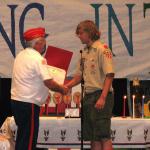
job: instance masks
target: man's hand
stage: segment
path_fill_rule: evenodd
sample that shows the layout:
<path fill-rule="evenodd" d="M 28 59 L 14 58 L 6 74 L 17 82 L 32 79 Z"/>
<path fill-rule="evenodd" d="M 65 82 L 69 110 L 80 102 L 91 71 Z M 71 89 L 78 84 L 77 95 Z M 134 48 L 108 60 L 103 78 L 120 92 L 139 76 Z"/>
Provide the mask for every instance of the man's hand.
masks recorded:
<path fill-rule="evenodd" d="M 67 86 L 63 85 L 62 85 L 58 83 L 52 79 L 47 79 L 49 80 L 44 80 L 45 87 L 46 85 L 50 90 L 61 93 L 62 94 L 67 94 L 69 90 Z"/>
<path fill-rule="evenodd" d="M 62 94 L 66 95 L 67 93 L 68 95 L 69 89 L 67 86 L 63 85 L 62 88 Z"/>

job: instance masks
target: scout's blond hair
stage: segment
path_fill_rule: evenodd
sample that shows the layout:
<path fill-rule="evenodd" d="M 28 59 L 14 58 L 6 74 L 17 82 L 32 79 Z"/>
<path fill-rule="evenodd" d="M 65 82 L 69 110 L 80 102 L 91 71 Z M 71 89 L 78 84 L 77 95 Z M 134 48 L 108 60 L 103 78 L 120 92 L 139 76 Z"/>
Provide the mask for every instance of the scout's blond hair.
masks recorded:
<path fill-rule="evenodd" d="M 100 37 L 100 33 L 97 27 L 93 21 L 89 20 L 85 20 L 85 21 L 80 22 L 77 27 L 76 30 L 76 34 L 78 35 L 79 34 L 79 30 L 81 29 L 89 34 L 90 39 L 93 41 L 95 41 L 99 39 Z"/>

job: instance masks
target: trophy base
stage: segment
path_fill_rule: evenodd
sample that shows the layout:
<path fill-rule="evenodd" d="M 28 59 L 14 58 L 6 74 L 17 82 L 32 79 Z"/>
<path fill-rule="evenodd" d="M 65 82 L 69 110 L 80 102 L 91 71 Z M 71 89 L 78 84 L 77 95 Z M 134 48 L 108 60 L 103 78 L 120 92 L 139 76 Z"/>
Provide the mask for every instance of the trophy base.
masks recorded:
<path fill-rule="evenodd" d="M 80 117 L 80 113 L 79 108 L 66 108 L 65 111 L 65 118 L 79 118 Z"/>

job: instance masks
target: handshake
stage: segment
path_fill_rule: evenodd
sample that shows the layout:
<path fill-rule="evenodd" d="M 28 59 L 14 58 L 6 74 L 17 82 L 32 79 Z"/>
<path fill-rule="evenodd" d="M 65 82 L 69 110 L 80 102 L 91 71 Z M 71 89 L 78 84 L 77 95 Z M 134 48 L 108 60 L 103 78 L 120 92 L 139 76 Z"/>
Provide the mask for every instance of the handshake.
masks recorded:
<path fill-rule="evenodd" d="M 66 85 L 62 85 L 61 87 L 61 91 L 60 91 L 63 95 L 67 95 L 70 91 L 70 90 Z"/>
<path fill-rule="evenodd" d="M 52 79 L 48 79 L 50 80 L 45 80 L 44 82 L 45 86 L 46 86 L 51 90 L 56 92 L 60 92 L 61 94 L 66 95 L 69 93 L 70 89 L 68 85 L 62 85 L 56 82 Z"/>

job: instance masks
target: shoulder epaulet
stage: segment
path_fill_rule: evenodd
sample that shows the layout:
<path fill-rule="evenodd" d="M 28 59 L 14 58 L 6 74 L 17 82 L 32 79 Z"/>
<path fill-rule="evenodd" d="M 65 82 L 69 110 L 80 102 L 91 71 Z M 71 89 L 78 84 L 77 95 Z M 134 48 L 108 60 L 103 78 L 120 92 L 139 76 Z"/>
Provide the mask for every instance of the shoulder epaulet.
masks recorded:
<path fill-rule="evenodd" d="M 109 48 L 106 44 L 103 45 L 104 49 L 104 53 L 103 51 L 105 57 L 111 59 L 112 58 L 112 54 L 110 49 Z"/>

